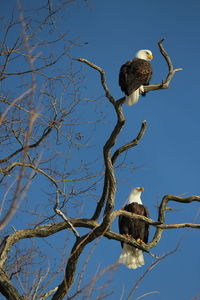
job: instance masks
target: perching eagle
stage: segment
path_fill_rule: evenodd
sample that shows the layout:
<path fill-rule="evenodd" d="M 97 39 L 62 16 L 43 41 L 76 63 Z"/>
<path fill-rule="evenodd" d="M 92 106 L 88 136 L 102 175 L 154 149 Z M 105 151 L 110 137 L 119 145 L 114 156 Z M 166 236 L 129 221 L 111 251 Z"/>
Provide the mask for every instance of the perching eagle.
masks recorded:
<path fill-rule="evenodd" d="M 149 228 L 149 224 L 143 221 L 129 218 L 124 216 L 120 216 L 118 224 L 119 226 L 119 233 L 133 238 L 139 242 L 148 243 Z M 131 246 L 125 243 L 121 242 L 121 244 L 123 249 L 118 262 L 124 264 L 131 269 L 135 269 L 145 264 L 144 263 L 143 251 L 133 246 Z M 148 209 L 143 205 L 140 197 L 142 192 L 145 189 L 142 187 L 137 187 L 131 191 L 128 201 L 128 203 L 123 209 L 130 212 L 147 217 L 149 217 Z"/>
<path fill-rule="evenodd" d="M 152 67 L 149 61 L 151 61 L 153 58 L 152 52 L 149 50 L 139 50 L 136 54 L 135 58 L 132 60 L 128 61 L 124 64 L 121 66 L 119 76 L 119 84 L 121 88 L 121 90 L 125 93 L 126 97 L 126 104 L 130 106 L 136 104 L 140 95 L 140 94 L 145 95 L 143 87 L 143 85 L 148 85 L 152 77 Z"/>

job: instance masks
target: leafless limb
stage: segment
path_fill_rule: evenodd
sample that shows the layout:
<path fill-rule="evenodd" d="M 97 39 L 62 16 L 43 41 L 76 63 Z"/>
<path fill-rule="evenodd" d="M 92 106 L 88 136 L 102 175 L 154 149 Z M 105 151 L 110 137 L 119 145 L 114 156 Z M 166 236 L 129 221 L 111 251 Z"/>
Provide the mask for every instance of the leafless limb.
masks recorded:
<path fill-rule="evenodd" d="M 76 60 L 82 62 L 86 64 L 92 68 L 96 70 L 100 73 L 101 83 L 103 88 L 105 92 L 105 94 L 108 99 L 114 106 L 116 105 L 116 101 L 115 100 L 111 94 L 108 88 L 105 77 L 105 73 L 103 69 L 91 62 L 83 58 L 76 58 Z"/>
<path fill-rule="evenodd" d="M 55 292 L 57 291 L 58 287 L 56 287 L 52 289 L 45 293 L 40 299 L 40 300 L 44 300 L 48 298 L 50 296 Z"/>
<path fill-rule="evenodd" d="M 157 84 L 153 85 L 145 86 L 144 89 L 145 92 L 162 89 L 166 89 L 168 88 L 173 77 L 176 72 L 183 70 L 182 68 L 178 68 L 174 69 L 172 62 L 169 56 L 164 48 L 162 44 L 164 40 L 165 39 L 163 39 L 158 42 L 158 45 L 161 53 L 165 59 L 167 63 L 169 72 L 167 76 L 165 81 L 163 80 L 161 84 Z"/>
<path fill-rule="evenodd" d="M 93 277 L 89 283 L 87 284 L 82 288 L 77 291 L 76 292 L 76 293 L 69 297 L 68 296 L 68 300 L 70 300 L 74 299 L 80 294 L 84 293 L 87 295 L 83 298 L 87 299 L 91 299 L 92 293 L 93 292 L 95 283 L 104 275 L 110 271 L 115 271 L 117 267 L 117 265 L 115 264 L 113 265 L 111 265 L 105 268 L 100 272 L 96 273 L 98 274 L 94 276 Z"/>
<path fill-rule="evenodd" d="M 56 116 L 53 121 L 51 123 L 44 131 L 42 135 L 38 140 L 38 141 L 33 144 L 29 145 L 26 146 L 26 149 L 26 150 L 38 147 L 41 142 L 46 138 L 54 127 L 56 122 Z M 22 147 L 18 149 L 14 152 L 5 158 L 4 159 L 0 159 L 0 164 L 6 162 L 21 152 L 25 149 L 24 145 L 23 147 Z"/>
<path fill-rule="evenodd" d="M 2 72 L 1 76 L 5 75 L 7 75 L 3 77 L 12 76 L 18 76 L 27 74 L 32 73 L 38 72 L 42 70 L 46 69 L 53 66 L 54 65 L 56 65 L 61 58 L 66 55 L 66 51 L 65 51 L 61 53 L 56 59 L 51 62 L 44 65 L 40 67 L 32 69 L 31 67 L 30 69 L 19 72 Z"/>
<path fill-rule="evenodd" d="M 152 291 L 150 292 L 144 293 L 144 294 L 136 298 L 136 300 L 139 300 L 149 295 L 155 294 L 159 294 L 161 292 L 157 291 Z"/>
<path fill-rule="evenodd" d="M 96 248 L 97 244 L 98 244 L 99 240 L 97 239 L 94 244 L 91 248 L 89 253 L 85 261 L 81 271 L 79 275 L 79 279 L 77 285 L 77 290 L 76 292 L 80 293 L 79 292 L 81 289 L 81 283 L 84 278 L 85 271 L 88 264 L 89 264 L 89 260 L 90 260 L 95 248 Z"/>
<path fill-rule="evenodd" d="M 59 204 L 59 192 L 57 189 L 56 196 L 56 204 L 55 202 L 54 209 L 55 213 L 59 215 L 70 227 L 76 238 L 80 238 L 80 236 L 78 232 L 75 228 L 72 223 L 69 219 L 70 218 L 67 218 L 65 214 L 58 208 Z"/>
<path fill-rule="evenodd" d="M 162 224 L 164 224 L 165 220 L 165 213 L 167 208 L 167 204 L 169 201 L 173 201 L 186 204 L 187 203 L 196 202 L 200 202 L 200 196 L 195 196 L 197 195 L 187 197 L 183 197 L 172 195 L 169 194 L 169 195 L 164 196 L 160 205 L 159 208 L 158 222 L 159 222 Z M 160 240 L 163 230 L 162 228 L 157 227 L 153 240 L 149 243 L 148 244 L 149 248 L 155 247 Z M 183 228 L 185 227 L 198 228 L 199 230 L 200 226 L 197 224 L 184 223 L 182 224 L 177 224 L 174 226 L 166 226 L 166 229 L 174 228 Z"/>
<path fill-rule="evenodd" d="M 134 139 L 130 142 L 122 146 L 114 152 L 113 156 L 112 157 L 112 162 L 114 165 L 114 163 L 120 154 L 124 152 L 124 151 L 128 151 L 131 148 L 137 146 L 143 137 L 145 133 L 147 125 L 147 123 L 145 119 L 144 121 L 142 121 L 141 129 L 140 130 L 136 138 Z"/>
<path fill-rule="evenodd" d="M 64 192 L 60 189 L 56 180 L 51 176 L 43 170 L 40 168 L 35 164 L 29 163 L 17 162 L 13 162 L 5 168 L 0 168 L 0 173 L 5 174 L 3 175 L 8 175 L 11 170 L 18 166 L 20 167 L 29 168 L 30 168 L 39 173 L 43 175 L 49 179 L 55 186 L 57 191 L 62 195 L 65 196 Z"/>
<path fill-rule="evenodd" d="M 32 87 L 30 88 L 26 91 L 20 95 L 20 96 L 13 100 L 13 101 L 4 112 L 1 116 L 0 114 L 0 124 L 1 126 L 6 116 L 9 111 L 16 103 L 18 101 L 22 99 L 26 96 L 31 93 L 32 89 Z M 0 160 L 0 164 L 1 163 L 7 160 Z M 7 161 L 9 159 L 8 157 Z"/>
<path fill-rule="evenodd" d="M 12 217 L 19 206 L 20 203 L 25 196 L 27 190 L 31 183 L 31 180 L 32 174 L 30 174 L 28 179 L 24 187 L 22 187 L 22 183 L 24 176 L 25 167 L 26 155 L 26 150 L 27 146 L 29 143 L 29 141 L 34 123 L 37 117 L 34 113 L 29 120 L 28 129 L 25 135 L 25 142 L 24 151 L 22 157 L 22 162 L 21 167 L 19 171 L 18 179 L 16 183 L 16 189 L 15 193 L 13 197 L 9 208 L 0 222 L 0 230 L 2 230 L 6 225 Z"/>

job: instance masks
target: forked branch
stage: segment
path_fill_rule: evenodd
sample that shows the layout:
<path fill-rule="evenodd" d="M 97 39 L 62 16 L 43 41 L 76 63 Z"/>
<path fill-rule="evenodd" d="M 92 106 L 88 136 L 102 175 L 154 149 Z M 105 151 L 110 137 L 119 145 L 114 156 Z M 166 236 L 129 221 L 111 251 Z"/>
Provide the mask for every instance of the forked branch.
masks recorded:
<path fill-rule="evenodd" d="M 166 89 L 168 88 L 171 81 L 175 73 L 184 69 L 180 68 L 178 68 L 174 69 L 172 62 L 167 52 L 164 48 L 162 42 L 163 44 L 164 39 L 163 39 L 159 41 L 158 44 L 160 52 L 163 56 L 167 63 L 168 67 L 168 74 L 165 81 L 163 80 L 160 84 L 156 84 L 147 86 L 144 86 L 144 92 L 148 92 L 150 91 L 162 89 Z"/>

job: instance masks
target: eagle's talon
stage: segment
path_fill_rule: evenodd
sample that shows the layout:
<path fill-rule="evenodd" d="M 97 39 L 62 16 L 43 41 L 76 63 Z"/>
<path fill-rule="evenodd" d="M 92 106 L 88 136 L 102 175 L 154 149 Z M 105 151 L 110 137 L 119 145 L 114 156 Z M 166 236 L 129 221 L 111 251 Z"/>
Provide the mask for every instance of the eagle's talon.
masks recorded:
<path fill-rule="evenodd" d="M 132 238 L 131 234 L 127 234 L 129 233 L 125 234 L 125 237 L 130 239 L 131 238 Z"/>
<path fill-rule="evenodd" d="M 138 238 L 136 241 L 141 244 L 144 244 L 144 241 L 142 239 Z"/>

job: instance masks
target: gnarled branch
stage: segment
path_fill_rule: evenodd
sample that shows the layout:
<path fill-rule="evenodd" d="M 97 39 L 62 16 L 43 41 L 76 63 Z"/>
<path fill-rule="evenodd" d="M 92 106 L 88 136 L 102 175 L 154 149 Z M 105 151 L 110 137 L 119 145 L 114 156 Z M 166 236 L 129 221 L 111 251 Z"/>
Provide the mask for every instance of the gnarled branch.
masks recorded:
<path fill-rule="evenodd" d="M 178 68 L 174 69 L 172 62 L 167 52 L 164 48 L 162 44 L 164 40 L 165 39 L 163 39 L 158 42 L 158 45 L 161 53 L 165 59 L 167 63 L 168 67 L 168 71 L 169 71 L 165 81 L 163 81 L 159 84 L 150 85 L 148 86 L 144 86 L 144 92 L 148 92 L 150 91 L 162 89 L 166 89 L 168 88 L 171 81 L 175 73 L 184 69 L 180 68 Z"/>

